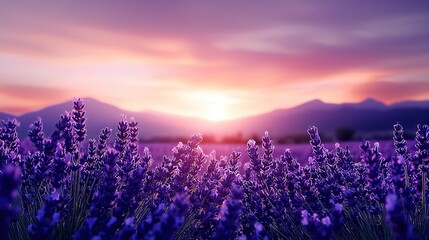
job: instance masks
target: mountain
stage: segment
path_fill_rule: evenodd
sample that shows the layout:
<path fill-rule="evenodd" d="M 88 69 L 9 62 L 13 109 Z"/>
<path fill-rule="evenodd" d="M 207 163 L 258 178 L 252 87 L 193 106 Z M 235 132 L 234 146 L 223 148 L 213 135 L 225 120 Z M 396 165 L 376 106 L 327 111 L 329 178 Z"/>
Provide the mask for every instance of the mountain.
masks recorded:
<path fill-rule="evenodd" d="M 425 105 L 418 102 L 413 102 L 404 107 L 398 107 L 398 105 L 386 105 L 373 99 L 367 99 L 359 103 L 353 103 L 333 104 L 325 103 L 319 100 L 313 101 L 288 109 L 278 110 L 250 118 L 238 120 L 230 125 L 238 125 L 245 129 L 250 129 L 255 133 L 261 134 L 267 129 L 273 137 L 281 137 L 285 135 L 305 133 L 309 126 L 317 126 L 321 132 L 332 136 L 337 129 L 346 127 L 355 129 L 359 134 L 382 133 L 391 133 L 393 124 L 401 123 L 407 131 L 415 131 L 417 124 L 429 124 L 429 105 Z"/>
<path fill-rule="evenodd" d="M 108 127 L 116 131 L 116 125 L 124 114 L 128 122 L 132 116 L 139 122 L 140 130 L 140 138 L 145 139 L 157 136 L 187 136 L 192 134 L 200 122 L 205 122 L 202 120 L 159 113 L 147 112 L 133 112 L 121 109 L 115 106 L 90 98 L 85 98 L 84 100 L 86 113 L 88 134 L 91 137 L 97 137 L 103 127 Z M 16 118 L 24 128 L 20 128 L 20 136 L 25 136 L 29 126 L 40 116 L 44 124 L 45 133 L 51 134 L 55 129 L 55 125 L 60 119 L 60 115 L 72 110 L 73 106 L 72 101 L 63 103 L 45 108 L 41 110 L 25 114 Z M 191 122 L 195 123 L 195 125 L 185 124 Z"/>
<path fill-rule="evenodd" d="M 332 136 L 338 128 L 347 127 L 355 129 L 359 134 L 380 133 L 391 133 L 393 124 L 400 122 L 407 131 L 415 131 L 416 124 L 429 124 L 429 102 L 409 101 L 386 105 L 374 99 L 367 99 L 359 103 L 348 103 L 338 104 L 326 103 L 320 100 L 314 100 L 292 108 L 277 110 L 256 116 L 221 122 L 213 122 L 196 118 L 178 116 L 155 112 L 130 112 L 109 104 L 90 98 L 84 98 L 87 121 L 88 136 L 96 138 L 103 127 L 108 127 L 116 130 L 116 124 L 124 113 L 129 121 L 132 116 L 139 122 L 140 130 L 140 139 L 167 138 L 187 136 L 199 132 L 219 138 L 225 136 L 241 135 L 247 138 L 251 135 L 255 134 L 259 136 L 266 130 L 270 132 L 270 136 L 277 138 L 287 135 L 300 134 L 305 134 L 308 127 L 314 125 L 319 127 L 320 131 L 328 135 Z M 29 127 L 38 117 L 42 118 L 46 135 L 50 135 L 55 129 L 55 124 L 60 120 L 60 115 L 72 110 L 72 101 L 51 106 L 16 117 L 21 124 L 19 131 L 21 137 L 26 136 Z M 0 113 L 0 119 L 12 118 L 12 115 Z"/>
<path fill-rule="evenodd" d="M 318 99 L 317 99 L 310 101 L 297 106 L 290 109 L 288 110 L 299 111 L 311 111 L 315 109 L 324 110 L 330 110 L 335 109 L 339 107 L 340 106 L 336 104 L 326 103 Z M 279 111 L 283 111 L 284 109 L 283 110 L 279 110 Z"/>
<path fill-rule="evenodd" d="M 402 101 L 404 102 L 395 103 L 390 106 L 392 108 L 421 108 L 425 109 L 429 108 L 429 101 Z"/>
<path fill-rule="evenodd" d="M 350 103 L 340 104 L 340 106 L 344 107 L 348 107 L 358 109 L 367 109 L 380 110 L 384 110 L 388 108 L 388 106 L 383 103 L 372 98 L 369 98 L 359 103 Z"/>
<path fill-rule="evenodd" d="M 14 116 L 6 113 L 1 113 L 0 111 L 0 120 L 5 120 L 9 119 L 14 118 Z"/>

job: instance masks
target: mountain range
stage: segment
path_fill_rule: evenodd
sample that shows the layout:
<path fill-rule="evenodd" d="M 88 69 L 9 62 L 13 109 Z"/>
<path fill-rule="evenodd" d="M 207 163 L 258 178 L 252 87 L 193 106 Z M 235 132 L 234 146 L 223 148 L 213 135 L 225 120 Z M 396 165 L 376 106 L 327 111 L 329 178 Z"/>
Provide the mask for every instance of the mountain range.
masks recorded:
<path fill-rule="evenodd" d="M 346 103 L 338 104 L 326 103 L 319 100 L 310 101 L 292 108 L 276 110 L 265 114 L 227 121 L 214 122 L 197 118 L 186 117 L 154 112 L 131 112 L 91 98 L 84 98 L 87 121 L 88 135 L 95 138 L 103 127 L 115 129 L 122 113 L 126 115 L 128 120 L 132 116 L 139 122 L 140 130 L 140 139 L 145 140 L 164 139 L 187 136 L 199 132 L 207 136 L 212 136 L 217 139 L 226 136 L 242 136 L 246 138 L 253 135 L 260 136 L 267 130 L 273 138 L 279 138 L 296 134 L 305 134 L 308 126 L 317 126 L 319 130 L 328 136 L 333 136 L 338 128 L 351 128 L 361 135 L 365 135 L 381 133 L 386 134 L 391 133 L 393 124 L 400 122 L 408 132 L 414 132 L 417 124 L 429 124 L 429 101 L 404 101 L 389 105 L 370 98 L 358 103 Z M 70 111 L 73 106 L 72 101 L 50 106 L 40 110 L 16 116 L 0 112 L 0 119 L 16 118 L 21 124 L 19 132 L 21 138 L 25 137 L 30 123 L 33 123 L 40 116 L 44 124 L 45 134 L 54 132 L 55 124 L 66 110 Z"/>

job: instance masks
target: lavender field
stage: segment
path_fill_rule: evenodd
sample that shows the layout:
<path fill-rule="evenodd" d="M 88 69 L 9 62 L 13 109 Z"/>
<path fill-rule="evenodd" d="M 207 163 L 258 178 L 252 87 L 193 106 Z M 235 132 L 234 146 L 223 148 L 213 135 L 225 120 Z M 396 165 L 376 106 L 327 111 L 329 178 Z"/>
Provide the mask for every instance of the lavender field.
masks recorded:
<path fill-rule="evenodd" d="M 288 148 L 290 150 L 294 158 L 302 165 L 308 164 L 310 157 L 313 157 L 313 150 L 311 145 L 307 143 L 300 144 L 276 144 L 273 153 L 273 158 L 280 158 Z M 233 149 L 245 153 L 248 145 L 238 143 L 234 144 L 228 143 L 204 143 L 204 134 L 203 136 L 203 140 L 200 145 L 205 155 L 216 154 L 217 158 L 223 156 L 228 157 Z M 164 155 L 168 156 L 172 154 L 172 150 L 178 145 L 174 143 L 141 143 L 139 147 L 141 155 L 146 147 L 149 149 L 154 161 L 159 160 L 161 161 Z M 350 155 L 353 156 L 355 161 L 359 161 L 362 150 L 359 145 L 363 142 L 356 141 L 350 142 L 333 142 L 323 143 L 324 147 L 333 151 L 338 143 L 342 147 L 349 147 Z M 380 152 L 384 157 L 390 158 L 396 154 L 393 141 L 388 141 L 384 140 L 380 141 L 371 141 L 374 143 L 378 142 L 381 145 Z M 241 165 L 240 170 L 244 170 L 250 165 L 250 159 L 247 154 L 243 154 L 240 159 Z M 415 144 L 415 141 L 409 141 L 408 145 L 413 148 Z M 154 166 L 162 162 L 154 162 Z"/>
<path fill-rule="evenodd" d="M 0 230 L 2 238 L 15 239 L 425 239 L 429 238 L 428 219 L 428 203 L 429 129 L 427 125 L 417 125 L 415 143 L 407 143 L 403 138 L 403 129 L 400 124 L 393 125 L 391 142 L 351 142 L 344 144 L 323 144 L 316 127 L 308 127 L 309 145 L 274 145 L 267 131 L 262 137 L 262 143 L 259 147 L 254 140 L 249 140 L 246 146 L 218 145 L 205 145 L 201 134 L 192 135 L 187 142 L 175 145 L 157 144 L 139 144 L 138 137 L 139 125 L 135 120 L 120 119 L 116 130 L 103 128 L 98 139 L 86 139 L 85 110 L 82 99 L 75 99 L 73 110 L 59 118 L 56 131 L 50 135 L 43 132 L 43 123 L 38 119 L 29 128 L 28 135 L 34 146 L 22 149 L 16 130 L 19 124 L 14 120 L 4 120 L 0 137 Z"/>

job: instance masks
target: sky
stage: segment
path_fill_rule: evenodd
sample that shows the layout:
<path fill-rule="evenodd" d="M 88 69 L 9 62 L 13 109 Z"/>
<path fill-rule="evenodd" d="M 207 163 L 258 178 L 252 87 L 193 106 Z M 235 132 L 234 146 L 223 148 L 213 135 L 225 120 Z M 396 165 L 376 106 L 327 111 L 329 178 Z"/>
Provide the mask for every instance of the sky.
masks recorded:
<path fill-rule="evenodd" d="M 429 1 L 287 1 L 283 0 L 263 1 L 244 0 L 232 1 L 219 0 L 213 1 L 106 1 L 102 0 L 86 1 L 16 1 L 0 1 L 0 111 L 18 115 L 78 97 L 91 97 L 132 111 L 153 111 L 218 120 L 238 118 L 290 107 L 315 99 L 333 103 L 358 102 L 371 97 L 388 104 L 404 100 L 429 100 Z"/>

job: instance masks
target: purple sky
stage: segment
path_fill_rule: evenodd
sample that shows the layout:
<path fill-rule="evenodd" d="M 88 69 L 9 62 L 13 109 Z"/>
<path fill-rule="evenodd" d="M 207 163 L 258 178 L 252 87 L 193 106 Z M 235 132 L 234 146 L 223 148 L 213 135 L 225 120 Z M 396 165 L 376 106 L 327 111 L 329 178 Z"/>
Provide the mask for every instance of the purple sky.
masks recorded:
<path fill-rule="evenodd" d="M 429 1 L 299 1 L 234 1 L 75 1 L 69 1 L 28 1 L 24 4 L 13 1 L 3 1 L 0 6 L 0 111 L 19 114 L 77 97 L 93 97 L 129 110 L 150 110 L 219 120 L 257 114 L 280 108 L 286 108 L 317 98 L 330 102 L 355 102 L 372 97 L 387 103 L 408 99 L 420 100 L 429 98 Z"/>

